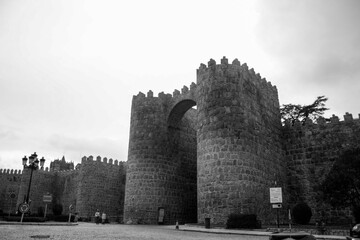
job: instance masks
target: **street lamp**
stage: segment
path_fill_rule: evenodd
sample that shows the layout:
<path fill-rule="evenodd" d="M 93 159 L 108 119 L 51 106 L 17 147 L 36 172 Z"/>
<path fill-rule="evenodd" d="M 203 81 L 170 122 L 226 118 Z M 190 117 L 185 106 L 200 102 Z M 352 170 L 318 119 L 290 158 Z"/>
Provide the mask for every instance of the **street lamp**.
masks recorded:
<path fill-rule="evenodd" d="M 22 159 L 22 164 L 23 162 L 24 169 L 27 168 L 31 170 L 30 174 L 30 178 L 25 203 L 29 204 L 29 195 L 31 186 L 32 178 L 33 171 L 38 169 L 39 167 L 39 160 L 38 160 L 36 152 L 29 157 L 29 163 L 27 166 L 27 160 L 28 160 L 26 156 Z M 40 160 L 40 166 L 42 170 L 44 165 L 45 160 L 43 156 Z"/>

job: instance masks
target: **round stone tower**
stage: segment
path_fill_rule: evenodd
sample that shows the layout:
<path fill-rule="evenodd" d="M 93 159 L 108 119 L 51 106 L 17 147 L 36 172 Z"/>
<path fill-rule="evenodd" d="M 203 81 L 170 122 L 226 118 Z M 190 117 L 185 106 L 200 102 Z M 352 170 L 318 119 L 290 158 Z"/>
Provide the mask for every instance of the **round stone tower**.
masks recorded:
<path fill-rule="evenodd" d="M 150 90 L 146 97 L 142 92 L 133 97 L 132 105 L 129 148 L 127 165 L 125 194 L 124 223 L 156 224 L 158 223 L 173 224 L 177 221 L 181 223 L 188 222 L 196 222 L 196 133 L 193 125 L 196 116 L 191 108 L 196 103 L 190 98 L 193 92 L 184 87 L 181 95 L 179 91 L 174 91 L 174 96 L 162 94 L 155 98 Z"/>
<path fill-rule="evenodd" d="M 233 213 L 256 214 L 263 222 L 270 213 L 271 207 L 269 203 L 269 187 L 274 186 L 275 180 L 280 180 L 284 172 L 283 164 L 281 163 L 282 153 L 280 138 L 281 134 L 281 127 L 277 89 L 264 79 L 252 69 L 248 70 L 247 64 L 241 65 L 237 58 L 230 65 L 225 56 L 218 65 L 212 58 L 206 67 L 203 63 L 197 71 L 197 121 L 198 126 L 197 133 L 198 207 L 198 222 L 204 222 L 204 218 L 210 217 L 212 223 L 225 224 L 229 214 Z"/>

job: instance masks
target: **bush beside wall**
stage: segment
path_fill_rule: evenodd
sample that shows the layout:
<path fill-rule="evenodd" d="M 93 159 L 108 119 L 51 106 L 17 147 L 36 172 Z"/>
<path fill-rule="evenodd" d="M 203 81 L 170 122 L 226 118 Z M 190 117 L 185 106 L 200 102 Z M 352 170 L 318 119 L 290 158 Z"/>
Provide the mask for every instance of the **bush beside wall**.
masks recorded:
<path fill-rule="evenodd" d="M 260 223 L 257 219 L 257 216 L 254 214 L 230 214 L 228 217 L 226 225 L 227 230 L 228 229 L 250 229 L 261 228 L 261 224 Z"/>

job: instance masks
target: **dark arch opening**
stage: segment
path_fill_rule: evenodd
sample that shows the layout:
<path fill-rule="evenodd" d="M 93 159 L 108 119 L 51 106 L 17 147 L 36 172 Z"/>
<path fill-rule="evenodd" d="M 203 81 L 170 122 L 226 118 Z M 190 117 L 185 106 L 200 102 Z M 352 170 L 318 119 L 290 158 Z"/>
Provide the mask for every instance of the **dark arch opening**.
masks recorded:
<path fill-rule="evenodd" d="M 183 100 L 174 106 L 169 115 L 168 122 L 168 126 L 171 127 L 178 127 L 179 124 L 185 113 L 194 106 L 196 106 L 196 102 L 192 100 Z"/>
<path fill-rule="evenodd" d="M 178 218 L 180 223 L 197 223 L 197 150 L 196 127 L 196 118 L 197 110 L 192 107 L 196 106 L 196 102 L 192 100 L 183 100 L 174 106 L 169 115 L 168 120 L 168 134 L 169 154 L 171 161 L 176 164 L 176 182 L 178 182 L 177 188 L 179 188 L 179 207 L 174 214 L 182 216 Z"/>

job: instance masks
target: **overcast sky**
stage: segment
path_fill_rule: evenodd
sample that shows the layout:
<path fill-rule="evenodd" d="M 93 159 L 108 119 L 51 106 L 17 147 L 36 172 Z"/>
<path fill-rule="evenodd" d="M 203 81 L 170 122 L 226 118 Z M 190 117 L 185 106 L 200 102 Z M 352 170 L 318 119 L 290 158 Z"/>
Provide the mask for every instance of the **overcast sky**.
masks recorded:
<path fill-rule="evenodd" d="M 327 117 L 335 114 L 342 118 L 345 112 L 351 112 L 356 119 L 360 110 L 359 92 L 360 88 L 360 1 L 354 0 L 249 1 L 171 1 L 63 0 L 0 0 L 0 168 L 21 169 L 21 157 L 36 152 L 47 159 L 46 166 L 53 160 L 65 156 L 66 160 L 79 163 L 82 156 L 99 156 L 127 161 L 131 104 L 132 97 L 140 91 L 146 93 L 151 89 L 156 96 L 160 92 L 170 93 L 196 81 L 196 70 L 201 63 L 207 63 L 211 57 L 219 62 L 224 55 L 231 61 L 237 58 L 278 87 L 280 103 L 311 104 L 317 96 L 324 95 L 329 98 Z"/>

